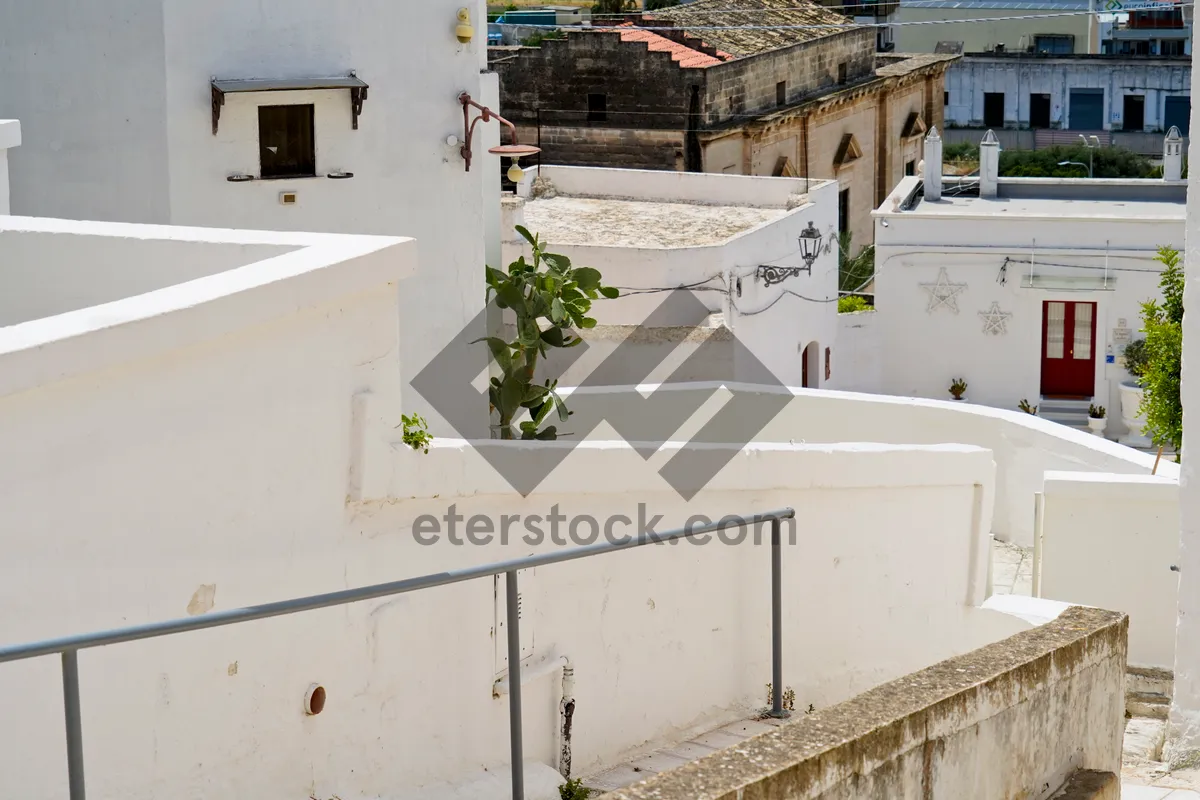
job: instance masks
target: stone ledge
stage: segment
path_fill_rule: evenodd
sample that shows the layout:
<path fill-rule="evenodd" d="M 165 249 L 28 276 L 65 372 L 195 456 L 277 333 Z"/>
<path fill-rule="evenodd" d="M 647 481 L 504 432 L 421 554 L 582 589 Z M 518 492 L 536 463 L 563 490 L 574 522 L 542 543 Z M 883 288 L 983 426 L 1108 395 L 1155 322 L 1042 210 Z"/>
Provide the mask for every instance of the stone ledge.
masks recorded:
<path fill-rule="evenodd" d="M 924 751 L 924 781 L 931 781 L 932 757 L 946 748 L 946 739 L 1022 703 L 1043 690 L 1117 657 L 1120 675 L 1124 674 L 1128 627 L 1127 615 L 1093 608 L 1072 607 L 1051 622 L 896 680 L 783 727 L 606 796 L 607 800 L 735 800 L 819 797 L 886 764 Z M 1115 759 L 1119 766 L 1119 732 Z"/>

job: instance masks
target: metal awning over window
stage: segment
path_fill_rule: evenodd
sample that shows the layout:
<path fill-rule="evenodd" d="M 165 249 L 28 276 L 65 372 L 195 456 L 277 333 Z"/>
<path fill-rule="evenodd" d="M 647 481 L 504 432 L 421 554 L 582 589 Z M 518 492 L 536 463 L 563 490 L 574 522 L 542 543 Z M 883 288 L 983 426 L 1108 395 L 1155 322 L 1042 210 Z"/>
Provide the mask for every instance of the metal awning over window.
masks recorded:
<path fill-rule="evenodd" d="M 328 90 L 349 89 L 352 109 L 352 128 L 358 130 L 358 120 L 368 93 L 369 85 L 352 73 L 348 76 L 281 79 L 214 79 L 211 83 L 212 105 L 212 131 L 215 136 L 218 131 L 220 117 L 226 94 L 237 93 L 284 91 Z"/>

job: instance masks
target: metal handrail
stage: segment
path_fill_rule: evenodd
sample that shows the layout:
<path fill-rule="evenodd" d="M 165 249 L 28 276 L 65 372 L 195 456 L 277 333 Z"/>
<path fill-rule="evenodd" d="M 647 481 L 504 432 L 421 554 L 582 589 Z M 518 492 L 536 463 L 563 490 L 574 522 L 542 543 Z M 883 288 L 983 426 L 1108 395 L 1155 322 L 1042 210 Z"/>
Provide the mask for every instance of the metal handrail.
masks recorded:
<path fill-rule="evenodd" d="M 790 508 L 667 531 L 646 536 L 596 544 L 385 583 L 208 614 L 10 646 L 0 647 L 0 664 L 56 654 L 61 654 L 70 800 L 85 800 L 78 654 L 80 650 L 247 622 L 390 596 L 486 577 L 505 575 L 509 685 L 510 742 L 513 800 L 524 800 L 518 596 L 517 571 L 657 543 L 661 543 L 734 528 L 771 522 L 772 570 L 772 705 L 769 716 L 781 718 L 789 716 L 782 706 L 782 621 L 781 520 L 795 518 L 794 509 Z"/>

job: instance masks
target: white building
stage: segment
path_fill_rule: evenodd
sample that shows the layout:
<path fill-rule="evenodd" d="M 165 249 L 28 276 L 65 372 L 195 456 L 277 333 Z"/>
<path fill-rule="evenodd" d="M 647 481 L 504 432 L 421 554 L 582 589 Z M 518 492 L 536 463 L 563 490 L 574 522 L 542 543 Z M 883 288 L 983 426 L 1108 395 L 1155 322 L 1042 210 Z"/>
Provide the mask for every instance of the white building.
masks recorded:
<path fill-rule="evenodd" d="M 580 359 L 564 377 L 581 381 L 619 342 L 630 336 L 664 351 L 664 366 L 653 374 L 663 379 L 695 349 L 696 331 L 711 324 L 729 331 L 768 368 L 779 384 L 803 387 L 827 386 L 836 357 L 838 277 L 837 236 L 838 214 L 836 181 L 576 167 L 542 166 L 520 189 L 527 196 L 535 174 L 545 195 L 504 201 L 505 265 L 530 249 L 512 227 L 522 224 L 576 264 L 600 269 L 606 283 L 622 289 L 624 297 L 594 304 L 592 313 L 601 325 L 583 333 L 589 345 L 588 358 Z M 727 374 L 689 374 L 692 380 L 732 379 L 738 370 L 734 364 Z M 692 294 L 693 302 L 664 302 L 682 291 Z M 626 382 L 641 383 L 645 375 Z"/>
<path fill-rule="evenodd" d="M 481 307 L 485 237 L 461 234 L 486 224 L 498 250 L 498 165 L 484 150 L 500 140 L 496 122 L 477 125 L 471 171 L 447 137 L 464 138 L 462 91 L 495 108 L 498 90 L 494 76 L 486 75 L 486 12 L 484 0 L 399 3 L 388 0 L 290 0 L 191 2 L 184 0 L 116 0 L 97 5 L 53 0 L 43 3 L 0 3 L 0 27 L 7 39 L 0 51 L 0 116 L 21 119 L 27 140 L 11 162 L 12 209 L 15 214 L 179 225 L 381 234 L 424 232 L 422 256 L 431 269 L 423 278 L 421 297 L 408 292 L 400 299 L 405 316 L 414 317 L 432 294 L 445 299 L 445 313 L 430 318 L 402 342 L 405 376 L 410 379 Z M 456 37 L 457 11 L 466 5 L 475 36 L 465 44 Z"/>
<path fill-rule="evenodd" d="M 1190 122 L 1191 59 L 1187 57 L 1052 55 L 1016 52 L 966 55 L 947 71 L 945 117 L 947 126 L 1028 129 L 1037 130 L 1066 129 L 1074 131 L 1151 132 L 1164 133 L 1174 126 L 1187 136 Z"/>
<path fill-rule="evenodd" d="M 876 290 L 878 341 L 884 355 L 877 390 L 890 394 L 948 399 L 952 379 L 965 378 L 970 402 L 1014 409 L 1023 398 L 1038 407 L 1048 397 L 1061 413 L 1074 405 L 1080 418 L 1091 402 L 1109 410 L 1109 437 L 1126 433 L 1120 421 L 1121 383 L 1129 379 L 1121 360 L 1125 343 L 1138 336 L 1141 302 L 1157 296 L 1161 264 L 1154 259 L 1159 245 L 1183 249 L 1186 183 L 1178 180 L 998 179 L 998 146 L 985 136 L 979 178 L 956 182 L 946 179 L 938 197 L 927 179 L 907 178 L 876 212 Z M 926 142 L 927 170 L 937 170 L 941 151 Z M 1177 176 L 1181 157 L 1177 146 L 1173 164 Z"/>
<path fill-rule="evenodd" d="M 756 720 L 772 670 L 768 548 L 713 540 L 706 546 L 654 547 L 521 571 L 520 618 L 526 798 L 555 798 L 569 743 L 573 775 L 609 776 L 624 763 L 698 736 L 685 757 L 656 758 L 653 773 L 762 731 L 757 748 L 784 736 L 815 736 L 808 746 L 784 748 L 820 786 L 855 786 L 879 724 L 925 732 L 918 720 L 939 713 L 939 736 L 955 743 L 935 769 L 951 797 L 982 784 L 996 798 L 1065 783 L 1080 769 L 1114 776 L 1119 769 L 1125 636 L 1123 616 L 1031 600 L 989 598 L 989 539 L 1028 522 L 1033 489 L 1055 465 L 1134 473 L 1149 471 L 1149 456 L 1009 410 L 811 390 L 757 391 L 785 398 L 781 410 L 753 440 L 686 441 L 698 418 L 653 455 L 601 434 L 574 447 L 545 483 L 523 496 L 488 463 L 499 454 L 545 458 L 563 445 L 436 439 L 427 455 L 403 444 L 400 415 L 413 407 L 401 381 L 402 341 L 443 310 L 445 298 L 427 294 L 420 318 L 404 316 L 403 291 L 416 281 L 419 243 L 404 238 L 243 231 L 0 217 L 0 268 L 9 291 L 0 312 L 0 441 L 13 458 L 0 460 L 0 523 L 6 556 L 0 569 L 1 645 L 174 618 L 188 619 L 276 600 L 458 570 L 562 547 L 554 538 L 507 540 L 499 533 L 457 547 L 450 530 L 430 546 L 422 515 L 493 519 L 565 513 L 573 541 L 582 534 L 575 522 L 661 517 L 660 527 L 794 505 L 800 530 L 838 532 L 781 541 L 782 586 L 783 688 L 818 716 L 775 732 Z M 80 651 L 81 762 L 93 796 L 509 797 L 509 691 L 501 580 L 482 579 L 320 611 Z M 0 756 L 5 792 L 30 798 L 64 793 L 61 663 L 42 658 L 0 665 L 8 699 Z M 918 792 L 921 771 L 890 768 L 938 749 L 923 734 L 878 749 L 878 798 Z M 662 476 L 667 459 L 702 460 L 723 449 L 732 459 L 708 486 L 686 501 Z M 905 694 L 886 720 L 868 719 L 855 695 L 917 684 L 939 686 L 934 696 Z M 967 653 L 955 685 L 910 673 Z M 847 741 L 831 746 L 825 723 L 847 731 Z M 720 400 L 714 386 L 681 388 Z M 574 734 L 562 734 L 568 699 Z"/>

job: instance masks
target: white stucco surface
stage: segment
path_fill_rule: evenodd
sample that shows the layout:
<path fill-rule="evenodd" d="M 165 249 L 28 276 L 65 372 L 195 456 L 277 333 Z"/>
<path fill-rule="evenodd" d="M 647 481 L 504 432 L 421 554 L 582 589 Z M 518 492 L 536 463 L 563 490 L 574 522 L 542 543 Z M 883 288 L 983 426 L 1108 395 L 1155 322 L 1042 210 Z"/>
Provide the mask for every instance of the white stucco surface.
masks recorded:
<path fill-rule="evenodd" d="M 1183 445 L 1180 485 L 1180 509 L 1181 519 L 1180 546 L 1179 617 L 1176 643 L 1175 676 L 1167 751 L 1183 761 L 1200 755 L 1200 577 L 1200 481 L 1195 469 L 1195 443 L 1188 437 Z M 1185 313 L 1183 324 L 1183 350 L 1181 396 L 1184 418 L 1190 420 L 1200 418 L 1200 316 Z M 1197 306 L 1200 276 L 1200 198 L 1200 175 L 1188 174 L 1189 196 L 1187 220 L 1187 233 L 1185 306 Z M 1193 106 L 1193 122 L 1198 110 Z"/>
<path fill-rule="evenodd" d="M 719 244 L 742 232 L 783 216 L 786 210 L 692 203 L 653 202 L 583 197 L 558 197 L 536 200 L 524 206 L 527 226 L 557 245 L 601 245 L 619 247 L 667 248 Z"/>
<path fill-rule="evenodd" d="M 197 4 L 188 0 L 136 0 L 83 7 L 71 0 L 51 0 L 45 3 L 0 2 L 0 26 L 7 43 L 0 51 L 0 110 L 23 121 L 26 145 L 11 154 L 13 211 L 27 215 L 203 226 L 410 236 L 420 234 L 422 260 L 438 266 L 424 275 L 421 293 L 402 293 L 402 316 L 422 319 L 400 343 L 405 384 L 483 307 L 484 204 L 497 201 L 499 162 L 485 151 L 500 136 L 495 123 L 477 125 L 471 172 L 446 137 L 464 137 L 460 91 L 478 97 L 497 81 L 486 78 L 486 8 L 483 0 L 410 3 L 369 0 L 347 4 L 330 0 L 219 0 Z M 232 173 L 259 174 L 258 106 L 295 103 L 314 104 L 317 178 L 227 182 Z M 211 79 L 305 79 L 347 75 L 351 70 L 370 85 L 357 131 L 352 128 L 349 90 L 227 94 L 213 135 Z M 464 45 L 454 35 L 457 9 L 469 7 L 477 35 Z M 410 407 L 426 416 L 438 433 L 450 432 L 415 392 Z M 353 180 L 329 180 L 332 171 L 354 172 Z M 438 298 L 438 313 L 422 317 L 432 297 Z M 281 205 L 279 195 L 296 192 L 295 205 Z M 409 32 L 403 47 L 396 45 L 396 31 Z"/>
<path fill-rule="evenodd" d="M 831 390 L 791 389 L 792 400 L 754 437 L 757 442 L 788 441 L 812 443 L 867 442 L 928 444 L 961 443 L 990 449 L 997 465 L 996 496 L 991 530 L 1001 540 L 1032 548 L 1034 492 L 1042 491 L 1046 471 L 1084 471 L 1125 475 L 1149 475 L 1155 460 L 1154 456 L 1053 422 L 1019 412 L 973 404 Z M 730 394 L 715 384 L 693 384 L 688 386 L 636 387 L 644 395 L 653 391 L 698 392 L 721 403 Z M 1158 476 L 1178 477 L 1180 468 L 1165 458 L 1158 466 Z M 698 421 L 682 428 L 675 436 L 682 438 L 700 427 Z M 759 387 L 740 386 L 738 392 L 764 391 Z M 613 392 L 631 391 L 628 387 L 605 390 Z"/>
<path fill-rule="evenodd" d="M 415 243 L 390 238 L 166 228 L 7 217 L 8 229 L 61 238 L 114 238 L 139 270 L 177 250 L 200 265 L 208 245 L 224 244 L 200 277 L 0 329 L 0 438 L 11 457 L 0 461 L 0 522 L 8 555 L 0 571 L 0 642 L 8 643 L 196 614 L 501 560 L 551 548 L 549 513 L 618 521 L 657 517 L 656 530 L 684 524 L 694 513 L 716 517 L 792 505 L 801 510 L 794 541 L 785 538 L 786 680 L 801 702 L 823 705 L 1028 626 L 1011 616 L 977 608 L 984 600 L 995 468 L 991 452 L 971 446 L 807 445 L 765 441 L 745 449 L 696 497 L 685 503 L 656 472 L 683 445 L 669 445 L 648 461 L 622 441 L 583 443 L 528 498 L 516 494 L 481 456 L 494 448 L 524 451 L 530 444 L 439 440 L 426 456 L 401 443 L 398 282 L 413 271 Z M 437 786 L 444 794 L 508 763 L 506 702 L 492 691 L 506 668 L 495 582 L 483 581 L 261 623 L 85 652 L 80 657 L 88 788 L 96 796 L 402 796 Z M 769 665 L 769 550 L 749 541 L 662 545 L 533 571 L 522 576 L 523 651 L 533 661 L 566 655 L 576 669 L 575 764 L 579 773 L 744 716 L 760 704 Z M 43 659 L 3 667 L 8 696 L 0 769 L 14 797 L 61 794 L 65 778 L 58 663 Z M 463 516 L 542 515 L 543 538 L 420 545 L 413 522 L 424 513 L 443 517 L 451 507 Z M 545 673 L 525 685 L 526 753 L 533 761 L 556 764 L 560 681 Z M 313 682 L 326 686 L 330 702 L 320 716 L 305 717 L 300 700 Z M 245 263 L 243 247 L 279 247 L 286 252 Z M 572 444 L 533 444 L 539 453 Z"/>
<path fill-rule="evenodd" d="M 1045 479 L 1041 579 L 1041 597 L 1124 612 L 1129 615 L 1129 664 L 1174 669 L 1176 637 L 1178 574 L 1170 570 L 1179 562 L 1179 479 L 1145 475 L 1111 475 L 1069 472 L 1048 472 Z"/>

